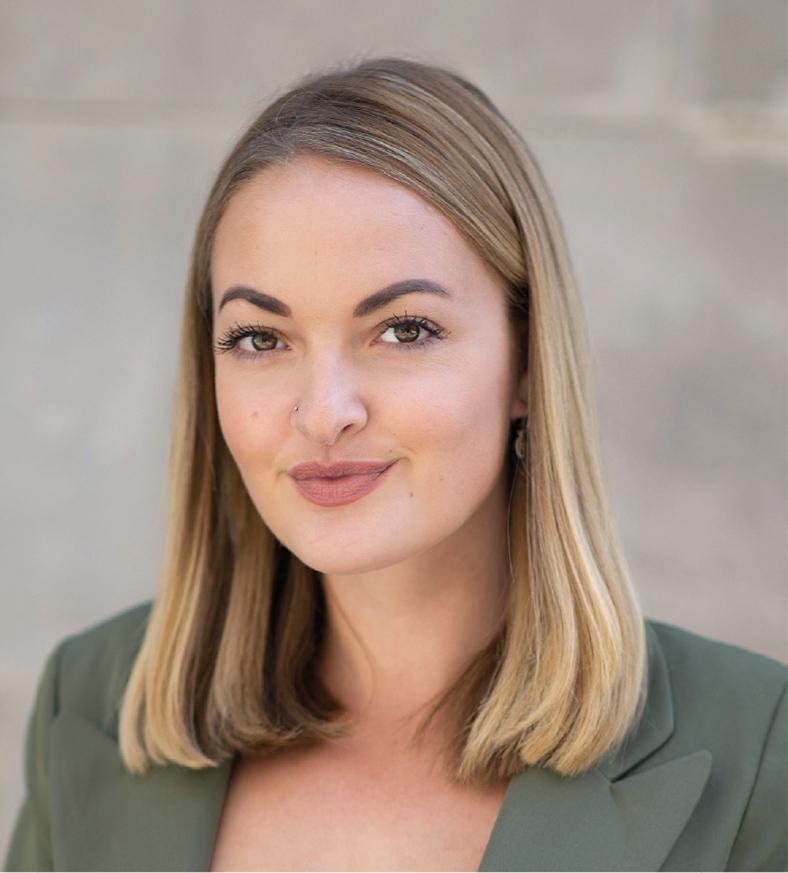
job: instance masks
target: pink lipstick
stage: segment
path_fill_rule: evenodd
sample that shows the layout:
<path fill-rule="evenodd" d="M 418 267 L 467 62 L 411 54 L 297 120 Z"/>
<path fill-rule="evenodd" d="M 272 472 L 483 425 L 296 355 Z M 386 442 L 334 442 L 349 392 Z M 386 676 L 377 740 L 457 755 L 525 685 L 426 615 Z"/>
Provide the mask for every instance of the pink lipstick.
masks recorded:
<path fill-rule="evenodd" d="M 312 502 L 321 506 L 338 506 L 353 502 L 369 493 L 379 485 L 394 462 L 340 462 L 328 465 L 317 462 L 310 462 L 294 466 L 289 472 L 299 493 Z"/>

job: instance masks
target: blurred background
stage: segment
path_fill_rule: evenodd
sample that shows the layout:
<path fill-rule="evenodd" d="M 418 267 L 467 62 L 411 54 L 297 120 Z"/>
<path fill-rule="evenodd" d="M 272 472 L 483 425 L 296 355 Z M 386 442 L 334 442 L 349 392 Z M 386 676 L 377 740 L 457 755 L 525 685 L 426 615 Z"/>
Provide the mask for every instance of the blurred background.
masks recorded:
<path fill-rule="evenodd" d="M 606 474 L 621 534 L 646 615 L 788 661 L 788 445 L 787 440 L 788 4 L 782 0 L 400 0 L 396 4 L 366 0 L 106 0 L 0 0 L 0 225 L 3 487 L 0 549 L 3 607 L 0 616 L 0 848 L 4 850 L 23 790 L 22 739 L 43 660 L 61 638 L 155 595 L 163 535 L 166 463 L 181 302 L 191 235 L 214 174 L 237 136 L 270 99 L 307 71 L 382 53 L 451 66 L 481 87 L 520 130 L 542 167 L 562 217 L 590 326 Z"/>

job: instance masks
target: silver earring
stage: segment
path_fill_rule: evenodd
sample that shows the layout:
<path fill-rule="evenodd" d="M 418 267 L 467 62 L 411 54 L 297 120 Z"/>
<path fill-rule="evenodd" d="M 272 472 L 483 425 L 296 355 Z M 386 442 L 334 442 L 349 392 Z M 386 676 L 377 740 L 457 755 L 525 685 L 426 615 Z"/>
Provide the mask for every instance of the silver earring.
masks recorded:
<path fill-rule="evenodd" d="M 297 412 L 298 408 L 297 404 L 294 408 L 293 412 Z"/>
<path fill-rule="evenodd" d="M 528 419 L 527 416 L 522 418 L 522 424 L 517 433 L 514 445 L 514 450 L 517 457 L 522 461 L 525 457 L 525 446 L 527 423 Z"/>

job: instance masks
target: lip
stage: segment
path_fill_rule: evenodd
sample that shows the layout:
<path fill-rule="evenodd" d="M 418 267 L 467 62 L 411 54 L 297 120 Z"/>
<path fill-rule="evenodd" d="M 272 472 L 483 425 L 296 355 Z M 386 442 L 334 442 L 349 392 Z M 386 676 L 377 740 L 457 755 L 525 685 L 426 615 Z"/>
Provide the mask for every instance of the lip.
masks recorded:
<path fill-rule="evenodd" d="M 315 476 L 308 478 L 297 478 L 291 473 L 295 486 L 301 495 L 316 505 L 327 507 L 349 504 L 370 493 L 379 485 L 395 462 L 392 461 L 382 466 L 378 464 L 366 464 L 368 472 L 363 472 L 331 477 Z"/>
<path fill-rule="evenodd" d="M 379 474 L 394 461 L 349 461 L 340 461 L 328 464 L 317 461 L 300 463 L 290 468 L 289 473 L 294 479 L 301 480 L 319 478 L 326 478 L 330 479 L 347 476 Z"/>

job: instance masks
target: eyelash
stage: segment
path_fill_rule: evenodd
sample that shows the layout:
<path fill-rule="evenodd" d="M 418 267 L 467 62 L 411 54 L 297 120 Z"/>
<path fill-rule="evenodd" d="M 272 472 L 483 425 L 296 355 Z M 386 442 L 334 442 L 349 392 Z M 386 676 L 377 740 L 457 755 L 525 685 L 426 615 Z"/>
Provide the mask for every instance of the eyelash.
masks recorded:
<path fill-rule="evenodd" d="M 275 349 L 251 351 L 237 348 L 239 341 L 248 336 L 262 335 L 280 338 L 277 331 L 259 324 L 249 324 L 243 325 L 236 323 L 214 345 L 216 352 L 221 353 L 228 352 L 244 360 L 257 360 L 280 350 Z M 426 330 L 430 334 L 426 338 L 409 343 L 391 343 L 390 345 L 406 350 L 422 349 L 433 341 L 442 339 L 447 335 L 445 330 L 427 319 L 420 316 L 394 316 L 383 323 L 383 328 L 378 335 L 382 335 L 389 328 L 404 325 L 415 324 Z"/>

